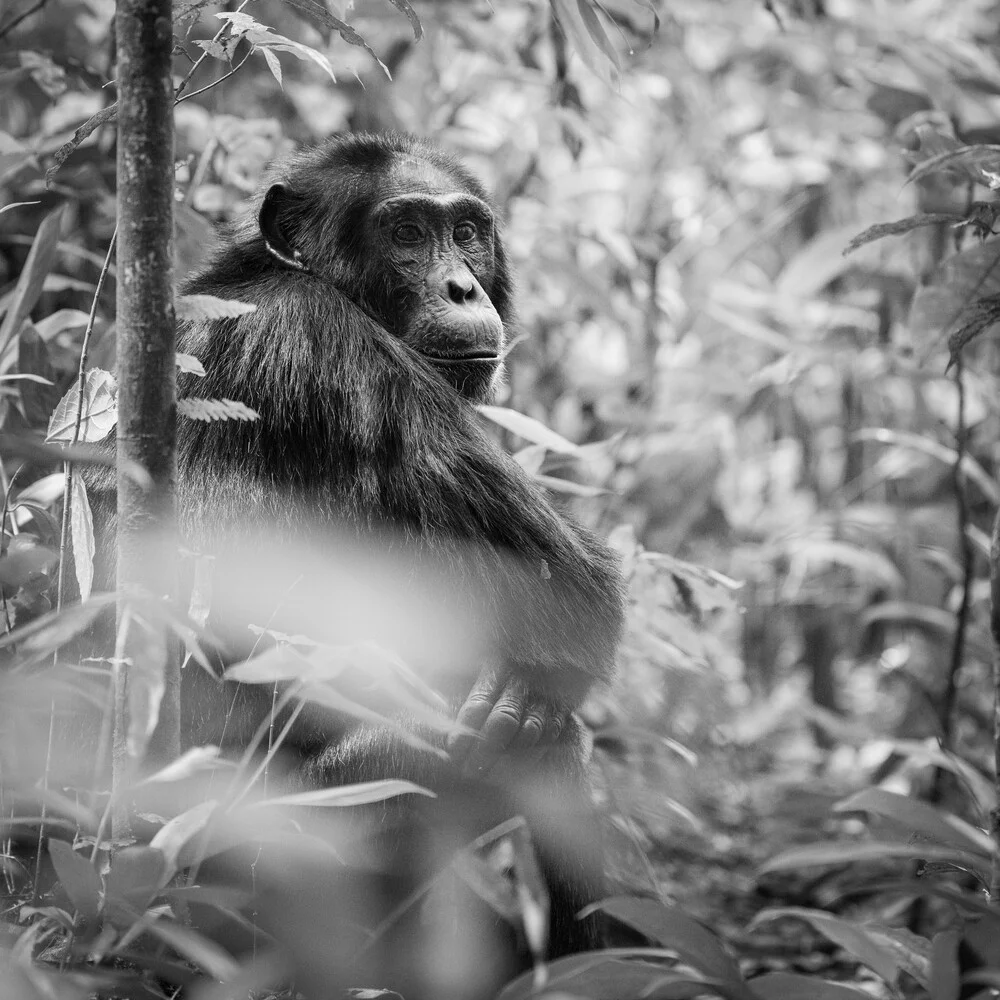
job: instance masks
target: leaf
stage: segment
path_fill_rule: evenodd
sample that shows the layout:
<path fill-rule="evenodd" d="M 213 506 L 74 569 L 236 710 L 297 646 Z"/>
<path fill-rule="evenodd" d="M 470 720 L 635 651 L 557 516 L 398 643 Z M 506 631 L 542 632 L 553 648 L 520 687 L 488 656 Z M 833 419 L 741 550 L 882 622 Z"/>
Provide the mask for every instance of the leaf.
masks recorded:
<path fill-rule="evenodd" d="M 214 979 L 226 982 L 239 976 L 240 968 L 236 961 L 220 946 L 213 941 L 191 930 L 176 923 L 157 919 L 147 925 L 148 932 L 164 941 L 180 955 L 205 971 Z"/>
<path fill-rule="evenodd" d="M 191 419 L 209 422 L 220 420 L 230 420 L 253 421 L 259 419 L 259 413 L 242 403 L 227 399 L 216 400 L 193 397 L 179 399 L 177 405 L 178 415 Z"/>
<path fill-rule="evenodd" d="M 633 928 L 665 948 L 675 951 L 684 963 L 691 966 L 707 977 L 732 983 L 742 983 L 742 977 L 735 961 L 726 952 L 714 934 L 679 908 L 653 900 L 635 897 L 619 896 L 604 900 L 588 908 L 602 911 Z"/>
<path fill-rule="evenodd" d="M 114 852 L 106 879 L 108 900 L 118 900 L 131 909 L 144 910 L 158 891 L 168 880 L 163 853 L 159 850 L 146 845 L 132 845 Z"/>
<path fill-rule="evenodd" d="M 945 150 L 924 160 L 913 169 L 907 179 L 907 183 L 915 182 L 935 172 L 950 171 L 974 183 L 985 183 L 984 170 L 995 172 L 1000 165 L 1000 145 L 977 144 L 975 145 L 962 145 L 956 148 Z"/>
<path fill-rule="evenodd" d="M 305 13 L 330 29 L 337 32 L 346 43 L 364 48 L 384 72 L 387 78 L 391 80 L 391 74 L 388 68 L 378 57 L 365 38 L 346 22 L 330 13 L 324 5 L 316 0 L 283 0 L 289 5 Z M 405 4 L 412 16 L 411 25 L 415 20 L 414 33 L 419 40 L 421 33 L 420 24 L 409 5 Z M 388 1 L 403 9 L 395 0 Z"/>
<path fill-rule="evenodd" d="M 1000 239 L 991 239 L 950 255 L 935 272 L 930 284 L 919 286 L 912 300 L 909 312 L 909 326 L 917 343 L 931 346 L 950 333 L 971 304 L 990 296 L 1000 294 Z"/>
<path fill-rule="evenodd" d="M 775 287 L 779 295 L 797 298 L 813 298 L 821 292 L 834 280 L 857 265 L 856 260 L 846 260 L 843 250 L 856 233 L 856 225 L 850 224 L 820 234 L 802 247 L 792 256 L 776 280 Z"/>
<path fill-rule="evenodd" d="M 961 970 L 958 958 L 958 949 L 962 934 L 955 930 L 946 930 L 935 934 L 932 940 L 929 992 L 933 1000 L 958 1000 L 961 990 Z"/>
<path fill-rule="evenodd" d="M 175 356 L 176 365 L 180 372 L 192 374 L 198 377 L 204 377 L 206 372 L 202 364 L 198 358 L 193 355 L 177 352 Z"/>
<path fill-rule="evenodd" d="M 59 879 L 74 908 L 87 920 L 96 919 L 100 907 L 102 887 L 100 876 L 92 864 L 78 853 L 66 842 L 50 839 L 48 843 L 48 851 Z"/>
<path fill-rule="evenodd" d="M 580 0 L 549 0 L 558 25 L 572 48 L 590 70 L 607 84 L 614 85 L 617 81 L 617 67 L 615 62 L 609 60 L 592 38 L 588 27 L 582 16 Z"/>
<path fill-rule="evenodd" d="M 964 217 L 958 214 L 946 213 L 925 213 L 911 216 L 894 222 L 877 224 L 870 227 L 853 237 L 843 252 L 845 256 L 868 243 L 890 236 L 901 235 L 925 226 L 948 223 L 957 224 L 964 222 Z"/>
<path fill-rule="evenodd" d="M 179 295 L 176 300 L 176 319 L 185 321 L 204 320 L 216 320 L 239 317 L 256 311 L 257 307 L 255 304 L 234 300 L 229 300 L 206 294 Z M 277 78 L 280 85 L 280 71 Z"/>
<path fill-rule="evenodd" d="M 215 770 L 221 763 L 226 763 L 220 756 L 220 750 L 217 746 L 207 745 L 189 749 L 178 758 L 159 770 L 142 779 L 138 784 L 165 783 L 183 780 L 197 773 L 208 770 Z"/>
<path fill-rule="evenodd" d="M 189 842 L 203 831 L 214 815 L 218 806 L 216 799 L 210 799 L 198 804 L 173 818 L 156 833 L 150 842 L 149 847 L 162 853 L 164 861 L 164 873 L 160 881 L 160 886 L 165 885 L 178 870 L 181 853 Z"/>
<path fill-rule="evenodd" d="M 52 162 L 45 175 L 46 187 L 51 186 L 54 176 L 71 153 L 98 128 L 105 124 L 113 123 L 117 119 L 118 107 L 116 102 L 94 114 L 75 131 L 72 139 L 63 145 L 54 153 Z"/>
<path fill-rule="evenodd" d="M 91 369 L 85 376 L 82 410 L 80 406 L 80 393 L 79 384 L 76 380 L 57 405 L 50 419 L 46 439 L 47 443 L 73 443 L 74 433 L 78 411 L 81 415 L 81 420 L 78 442 L 93 443 L 105 439 L 117 423 L 117 382 L 112 374 L 102 369 Z"/>
<path fill-rule="evenodd" d="M 70 520 L 74 567 L 81 601 L 90 599 L 94 572 L 95 540 L 93 520 L 84 480 L 80 474 L 74 474 L 72 478 L 70 504 Z"/>
<path fill-rule="evenodd" d="M 579 447 L 535 419 L 509 408 L 481 404 L 475 408 L 489 420 L 532 443 L 541 445 L 554 452 L 565 454 L 577 454 Z"/>
<path fill-rule="evenodd" d="M 36 304 L 43 289 L 45 279 L 48 275 L 54 261 L 65 209 L 61 206 L 46 216 L 39 227 L 14 289 L 12 301 L 0 326 L 0 356 L 4 353 L 8 345 L 19 332 L 22 324 Z"/>
<path fill-rule="evenodd" d="M 0 650 L 16 644 L 20 653 L 32 657 L 49 655 L 86 629 L 102 611 L 115 605 L 117 598 L 114 593 L 97 595 L 85 603 L 51 611 L 19 628 L 14 632 L 0 637 Z"/>
<path fill-rule="evenodd" d="M 423 33 L 421 23 L 416 13 L 409 0 L 388 0 L 389 3 L 405 14 L 410 23 L 414 36 L 415 40 L 419 41 L 422 37 Z"/>
<path fill-rule="evenodd" d="M 879 933 L 880 929 L 840 919 L 820 911 L 796 907 L 784 907 L 761 912 L 750 922 L 752 928 L 771 921 L 790 917 L 803 920 L 830 940 L 847 950 L 863 964 L 869 967 L 891 986 L 895 988 L 900 971 L 912 972 L 909 961 L 903 961 L 896 947 Z"/>
<path fill-rule="evenodd" d="M 254 807 L 331 807 L 342 808 L 368 804 L 407 794 L 417 794 L 430 797 L 436 797 L 434 793 L 420 786 L 406 780 L 377 780 L 286 795 L 257 802 Z"/>
<path fill-rule="evenodd" d="M 530 832 L 525 823 L 511 830 L 509 837 L 513 850 L 514 869 L 516 880 L 516 897 L 524 935 L 536 964 L 543 962 L 547 951 L 549 936 L 550 898 L 531 839 Z"/>
<path fill-rule="evenodd" d="M 992 849 L 991 841 L 985 833 L 977 830 L 959 818 L 948 814 L 926 803 L 879 788 L 867 788 L 837 803 L 832 809 L 836 812 L 865 812 L 895 820 L 903 830 L 916 834 L 920 834 L 940 845 L 982 854 L 983 867 L 988 867 Z"/>
<path fill-rule="evenodd" d="M 947 342 L 949 360 L 946 371 L 958 362 L 962 350 L 980 334 L 990 328 L 1000 320 L 1000 299 L 995 296 L 975 302 L 967 311 L 971 316 L 963 325 L 949 335 Z"/>
<path fill-rule="evenodd" d="M 533 478 L 538 483 L 552 492 L 589 498 L 609 495 L 610 491 L 604 488 L 575 482 L 542 474 L 536 474 Z"/>
<path fill-rule="evenodd" d="M 495 1000 L 526 1000 L 539 996 L 562 1000 L 604 1000 L 623 997 L 640 997 L 644 1000 L 693 1000 L 693 998 L 718 995 L 731 1000 L 745 1000 L 753 996 L 744 985 L 735 991 L 729 984 L 718 984 L 699 981 L 689 974 L 677 973 L 666 963 L 673 955 L 664 949 L 637 948 L 633 949 L 608 949 L 564 957 L 547 964 L 547 980 L 544 993 L 538 993 L 535 971 L 528 971 L 507 984 Z"/>
<path fill-rule="evenodd" d="M 811 1000 L 871 1000 L 871 994 L 844 984 L 823 980 L 816 977 L 787 973 L 775 972 L 755 977 L 749 981 L 750 989 L 763 1000 L 802 1000 L 807 997 Z"/>
<path fill-rule="evenodd" d="M 113 456 L 86 445 L 49 445 L 30 435 L 14 434 L 0 431 L 0 455 L 24 459 L 42 464 L 57 462 L 68 462 L 118 468 L 144 489 L 151 489 L 152 481 L 149 475 L 141 465 L 132 461 L 120 462 Z"/>
<path fill-rule="evenodd" d="M 957 456 L 955 449 L 943 445 L 931 438 L 914 433 L 884 428 L 862 428 L 852 436 L 852 441 L 873 441 L 879 443 L 912 449 L 927 455 L 949 466 L 954 466 Z M 962 459 L 961 472 L 977 485 L 984 495 L 994 506 L 1000 504 L 1000 492 L 992 476 L 971 456 L 967 455 Z"/>
<path fill-rule="evenodd" d="M 540 472 L 547 450 L 543 445 L 531 444 L 512 454 L 514 459 L 528 475 L 534 477 Z"/>
<path fill-rule="evenodd" d="M 282 73 L 279 58 L 268 48 L 262 48 L 261 50 L 269 69 L 281 89 L 283 89 L 282 80 Z"/>
<path fill-rule="evenodd" d="M 581 19 L 587 32 L 599 49 L 620 73 L 622 66 L 619 54 L 610 40 L 598 15 L 596 9 L 589 0 L 576 0 Z"/>
<path fill-rule="evenodd" d="M 312 61 L 331 77 L 332 82 L 336 83 L 336 78 L 332 67 L 326 56 L 311 47 L 292 40 L 273 32 L 270 28 L 259 23 L 250 16 L 241 12 L 222 12 L 215 16 L 228 22 L 233 33 L 240 35 L 257 50 L 268 48 L 288 53 L 303 61 Z M 354 31 L 344 24 L 349 31 Z"/>
<path fill-rule="evenodd" d="M 768 860 L 761 868 L 762 873 L 797 869 L 802 867 L 853 864 L 869 860 L 885 860 L 891 858 L 937 861 L 954 865 L 960 869 L 978 873 L 982 878 L 982 862 L 981 857 L 955 849 L 895 841 L 868 841 L 859 843 L 843 842 L 826 842 L 787 850 Z"/>

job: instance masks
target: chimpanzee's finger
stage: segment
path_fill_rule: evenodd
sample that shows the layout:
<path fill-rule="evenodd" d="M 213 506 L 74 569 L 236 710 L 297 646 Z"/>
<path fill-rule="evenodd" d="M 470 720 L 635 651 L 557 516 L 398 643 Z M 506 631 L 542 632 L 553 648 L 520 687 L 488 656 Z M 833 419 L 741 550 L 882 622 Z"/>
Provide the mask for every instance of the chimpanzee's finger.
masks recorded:
<path fill-rule="evenodd" d="M 523 715 L 520 728 L 510 743 L 510 748 L 520 750 L 529 749 L 538 745 L 543 738 L 551 710 L 543 703 L 533 703 L 527 709 Z"/>
<path fill-rule="evenodd" d="M 493 709 L 500 691 L 500 683 L 495 671 L 484 671 L 477 680 L 458 713 L 455 721 L 469 730 L 478 731 L 482 729 Z M 461 761 L 480 740 L 475 733 L 456 731 L 448 736 L 447 748 L 454 760 Z"/>

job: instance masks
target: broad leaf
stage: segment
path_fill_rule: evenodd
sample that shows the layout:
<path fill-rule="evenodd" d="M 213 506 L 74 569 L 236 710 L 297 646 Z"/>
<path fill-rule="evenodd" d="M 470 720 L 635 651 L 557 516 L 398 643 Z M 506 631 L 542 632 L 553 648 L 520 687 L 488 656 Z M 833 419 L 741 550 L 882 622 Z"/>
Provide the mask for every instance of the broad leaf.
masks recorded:
<path fill-rule="evenodd" d="M 90 598 L 94 572 L 95 538 L 92 514 L 83 477 L 78 473 L 72 476 L 70 503 L 70 522 L 74 565 L 80 600 L 85 601 Z"/>
<path fill-rule="evenodd" d="M 92 864 L 64 841 L 50 840 L 48 846 L 49 855 L 61 883 L 74 908 L 86 919 L 96 918 L 100 908 L 102 889 L 101 878 Z"/>
<path fill-rule="evenodd" d="M 430 797 L 435 797 L 434 793 L 411 782 L 403 780 L 379 780 L 329 788 L 325 788 L 267 799 L 254 803 L 259 807 L 330 807 L 341 808 L 367 804 L 377 802 L 407 794 L 417 794 Z"/>
<path fill-rule="evenodd" d="M 76 443 L 94 443 L 107 437 L 117 423 L 117 382 L 111 373 L 101 369 L 91 369 L 85 376 L 82 407 L 79 384 L 76 380 L 56 407 L 50 419 L 46 439 L 48 443 L 74 443 L 77 416 L 80 415 L 80 428 Z"/>

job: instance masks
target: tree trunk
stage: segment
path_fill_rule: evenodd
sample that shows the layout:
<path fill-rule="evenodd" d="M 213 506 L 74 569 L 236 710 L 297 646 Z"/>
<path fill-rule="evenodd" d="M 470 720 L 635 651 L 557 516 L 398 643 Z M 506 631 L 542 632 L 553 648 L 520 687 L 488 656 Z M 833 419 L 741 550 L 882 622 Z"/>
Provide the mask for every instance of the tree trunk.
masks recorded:
<path fill-rule="evenodd" d="M 140 754 L 147 749 L 154 760 L 175 757 L 179 748 L 179 666 L 161 616 L 155 613 L 156 605 L 175 592 L 174 506 L 176 392 L 173 284 L 173 91 L 171 77 L 172 26 L 171 0 L 118 0 L 116 19 L 119 115 L 118 152 L 117 355 L 119 387 L 117 457 L 140 463 L 151 475 L 153 486 L 146 492 L 120 471 L 118 478 L 118 522 L 119 650 L 129 661 L 125 669 L 117 669 L 114 752 L 114 787 L 123 788 Z M 139 618 L 129 611 L 135 600 L 149 602 Z"/>

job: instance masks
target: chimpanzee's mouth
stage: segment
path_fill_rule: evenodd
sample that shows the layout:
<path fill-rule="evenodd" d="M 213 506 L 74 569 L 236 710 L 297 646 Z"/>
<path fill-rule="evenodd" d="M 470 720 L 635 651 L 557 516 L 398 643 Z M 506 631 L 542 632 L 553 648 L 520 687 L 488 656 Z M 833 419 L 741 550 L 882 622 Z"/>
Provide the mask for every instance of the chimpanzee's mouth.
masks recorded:
<path fill-rule="evenodd" d="M 443 355 L 426 352 L 421 352 L 426 359 L 435 364 L 462 364 L 479 363 L 483 364 L 496 363 L 501 359 L 496 353 L 472 352 L 467 354 Z"/>

